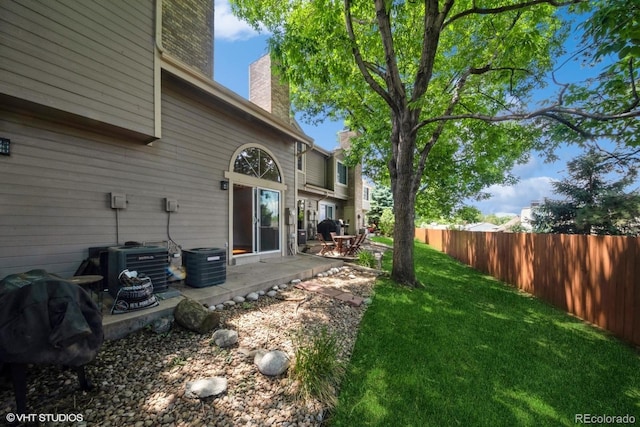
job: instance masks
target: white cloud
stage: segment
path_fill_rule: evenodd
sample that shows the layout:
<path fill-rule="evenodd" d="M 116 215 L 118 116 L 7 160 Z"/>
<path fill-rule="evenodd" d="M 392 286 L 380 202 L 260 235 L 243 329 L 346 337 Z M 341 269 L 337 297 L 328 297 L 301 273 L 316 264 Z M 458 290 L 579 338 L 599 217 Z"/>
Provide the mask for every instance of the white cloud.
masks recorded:
<path fill-rule="evenodd" d="M 251 26 L 235 17 L 232 13 L 228 0 L 215 0 L 214 29 L 214 36 L 216 40 L 234 41 L 241 40 L 247 40 L 259 35 Z"/>
<path fill-rule="evenodd" d="M 519 215 L 522 208 L 530 206 L 532 201 L 543 201 L 545 197 L 553 197 L 552 178 L 544 176 L 525 179 L 512 186 L 505 186 L 493 185 L 486 190 L 487 193 L 491 194 L 491 198 L 478 202 L 471 202 L 485 214 L 492 213 L 511 213 Z"/>

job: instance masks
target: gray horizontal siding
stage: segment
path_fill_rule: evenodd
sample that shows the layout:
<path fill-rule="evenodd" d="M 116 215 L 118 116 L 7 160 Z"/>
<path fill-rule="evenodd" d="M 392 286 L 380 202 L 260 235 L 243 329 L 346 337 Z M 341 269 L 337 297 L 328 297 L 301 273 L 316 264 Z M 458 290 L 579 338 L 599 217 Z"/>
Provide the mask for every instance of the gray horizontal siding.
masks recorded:
<path fill-rule="evenodd" d="M 326 169 L 327 169 L 325 156 L 316 151 L 311 151 L 306 156 L 306 183 L 325 188 L 327 184 Z"/>
<path fill-rule="evenodd" d="M 136 1 L 114 0 L 109 2 L 93 1 L 3 1 L 0 5 L 0 92 L 70 113 L 152 136 L 154 132 L 154 91 L 153 87 L 154 63 L 154 10 L 152 1 Z"/>
<path fill-rule="evenodd" d="M 164 210 L 164 197 L 178 199 L 179 211 L 170 216 L 170 236 L 185 248 L 202 247 L 223 247 L 228 239 L 228 209 L 229 191 L 219 190 L 219 182 L 228 168 L 234 151 L 242 144 L 253 143 L 267 147 L 286 169 L 282 171 L 284 181 L 289 187 L 284 196 L 287 207 L 295 207 L 293 186 L 294 166 L 293 144 L 254 124 L 237 118 L 184 86 L 175 84 L 172 80 L 163 80 L 163 137 L 151 146 L 141 145 L 34 117 L 28 112 L 0 107 L 0 137 L 11 138 L 12 156 L 0 156 L 0 246 L 0 277 L 34 268 L 41 268 L 65 276 L 71 276 L 88 254 L 88 247 L 116 245 L 116 212 L 109 207 L 109 192 L 127 193 L 128 207 L 117 214 L 120 244 L 129 241 L 154 242 L 167 240 L 168 215 Z"/>

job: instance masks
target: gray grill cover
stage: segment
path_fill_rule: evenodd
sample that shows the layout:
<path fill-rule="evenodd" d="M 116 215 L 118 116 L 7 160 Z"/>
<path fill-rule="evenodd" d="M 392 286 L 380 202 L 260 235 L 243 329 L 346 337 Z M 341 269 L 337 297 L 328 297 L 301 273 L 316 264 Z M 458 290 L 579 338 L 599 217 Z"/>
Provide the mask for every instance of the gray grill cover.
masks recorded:
<path fill-rule="evenodd" d="M 89 293 L 77 285 L 42 270 L 32 270 L 25 273 L 7 276 L 0 283 L 0 363 L 60 364 L 70 366 L 81 366 L 94 359 L 104 339 L 101 314 L 100 310 L 90 297 Z"/>

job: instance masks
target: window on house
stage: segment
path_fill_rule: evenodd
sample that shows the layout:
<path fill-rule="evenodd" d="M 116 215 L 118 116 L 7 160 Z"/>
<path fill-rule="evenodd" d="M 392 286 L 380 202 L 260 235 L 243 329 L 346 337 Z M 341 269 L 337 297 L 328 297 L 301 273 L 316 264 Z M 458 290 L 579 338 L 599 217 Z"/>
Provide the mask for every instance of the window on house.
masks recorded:
<path fill-rule="evenodd" d="M 370 196 L 370 191 L 369 187 L 363 187 L 363 200 L 368 201 Z"/>
<path fill-rule="evenodd" d="M 337 164 L 337 181 L 338 183 L 343 185 L 347 185 L 347 168 L 343 163 L 338 161 Z"/>
<path fill-rule="evenodd" d="M 325 219 L 335 219 L 335 204 L 320 202 L 319 205 L 319 216 L 318 220 L 321 221 Z"/>
<path fill-rule="evenodd" d="M 234 171 L 240 173 L 262 179 L 278 182 L 282 182 L 280 173 L 275 162 L 268 153 L 256 147 L 251 147 L 242 151 L 235 160 Z"/>
<path fill-rule="evenodd" d="M 297 169 L 300 171 L 304 171 L 304 155 L 298 155 L 297 158 Z M 297 142 L 297 152 L 298 154 L 303 152 L 304 151 L 304 147 L 302 143 L 303 142 Z"/>

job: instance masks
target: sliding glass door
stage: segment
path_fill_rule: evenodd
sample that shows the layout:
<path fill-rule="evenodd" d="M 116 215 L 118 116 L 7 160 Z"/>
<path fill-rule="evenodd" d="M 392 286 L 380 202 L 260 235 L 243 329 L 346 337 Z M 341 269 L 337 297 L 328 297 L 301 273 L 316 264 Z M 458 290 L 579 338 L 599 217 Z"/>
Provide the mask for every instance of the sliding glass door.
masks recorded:
<path fill-rule="evenodd" d="M 263 189 L 256 189 L 256 194 L 260 209 L 259 220 L 257 224 L 258 235 L 256 250 L 260 252 L 275 251 L 280 249 L 280 227 L 279 223 L 280 201 L 280 195 L 279 191 Z"/>
<path fill-rule="evenodd" d="M 234 233 L 233 240 L 234 244 L 233 253 L 237 255 L 275 251 L 279 251 L 281 247 L 280 224 L 281 195 L 279 191 L 256 187 L 245 186 L 236 184 L 233 189 L 234 193 Z"/>

